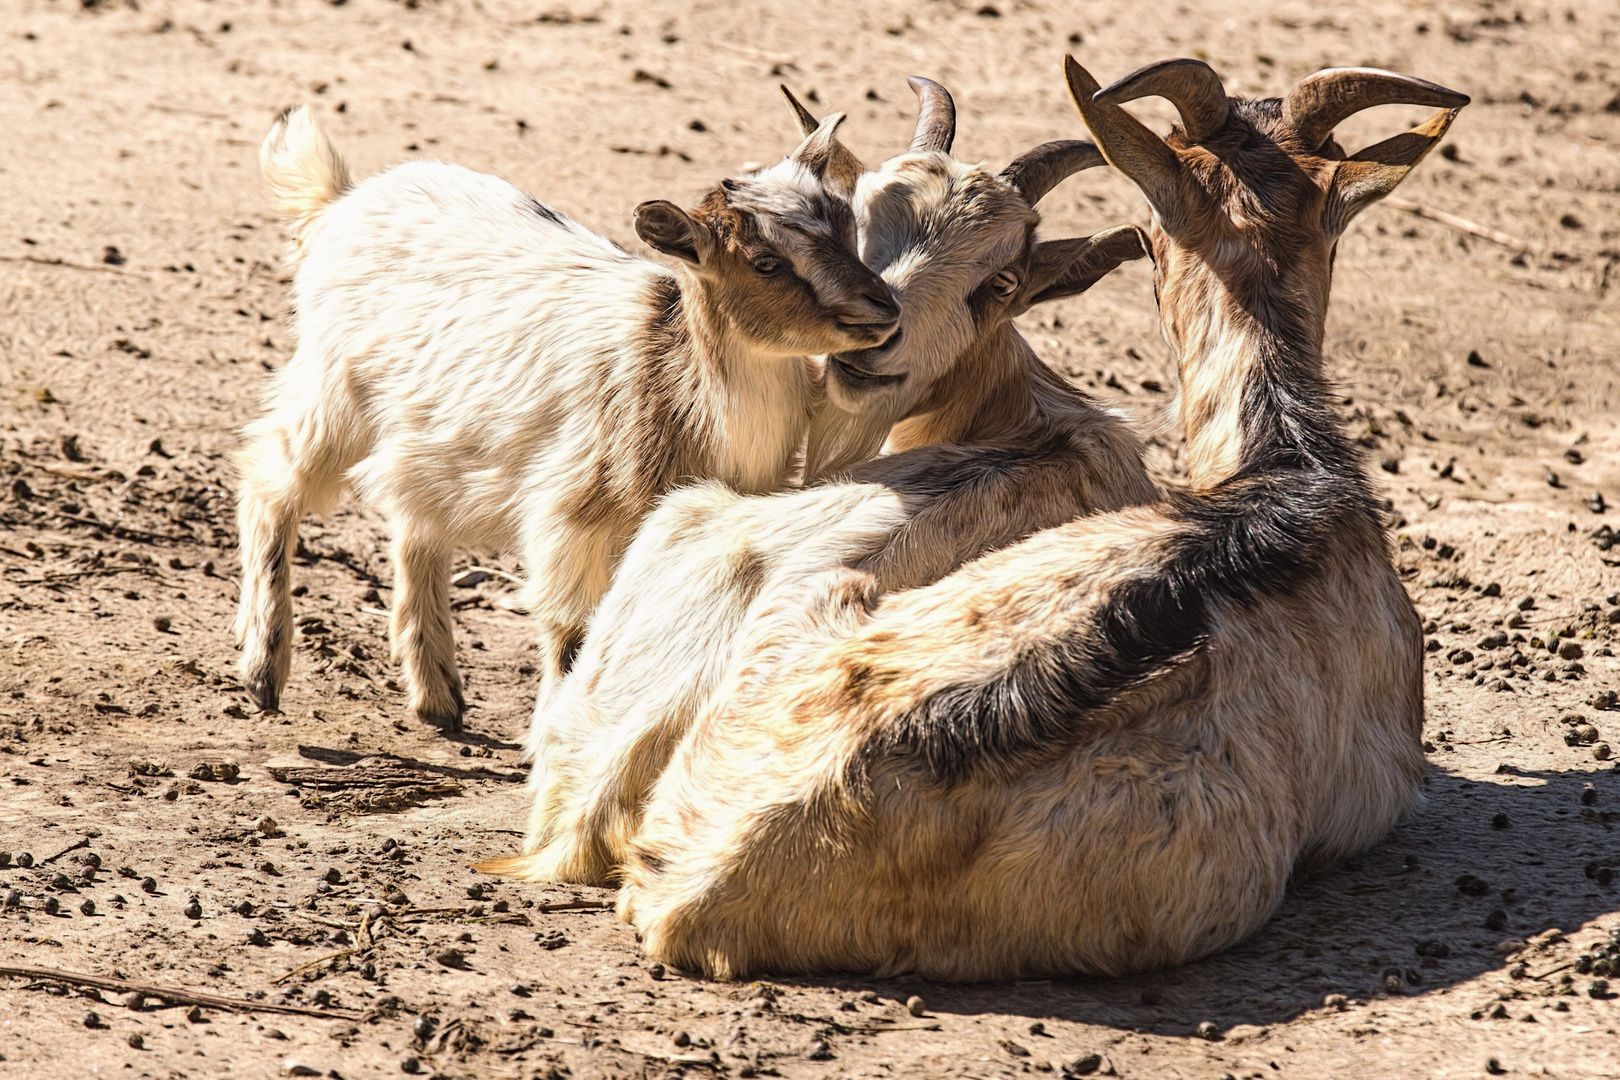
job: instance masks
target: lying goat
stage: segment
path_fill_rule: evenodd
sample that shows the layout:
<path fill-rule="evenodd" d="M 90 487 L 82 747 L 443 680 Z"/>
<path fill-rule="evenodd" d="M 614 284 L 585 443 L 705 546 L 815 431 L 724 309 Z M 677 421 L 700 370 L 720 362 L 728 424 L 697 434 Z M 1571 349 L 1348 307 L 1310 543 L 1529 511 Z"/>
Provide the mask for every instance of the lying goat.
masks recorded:
<path fill-rule="evenodd" d="M 849 157 L 834 135 L 841 116 L 830 117 L 779 165 L 720 183 L 689 213 L 664 200 L 636 207 L 635 231 L 649 246 L 678 260 L 674 270 L 634 257 L 497 178 L 437 162 L 408 162 L 351 188 L 345 166 L 306 109 L 279 120 L 263 145 L 262 165 L 275 205 L 294 225 L 298 267 L 293 291 L 300 341 L 296 355 L 272 382 L 268 415 L 251 425 L 239 460 L 242 587 L 237 624 L 243 681 L 261 708 L 276 708 L 290 665 L 289 564 L 301 515 L 326 509 L 347 485 L 387 515 L 395 538 L 391 638 L 419 718 L 457 729 L 465 705 L 455 664 L 448 587 L 450 553 L 457 545 L 516 549 L 529 575 L 523 599 L 540 627 L 543 689 L 559 679 L 624 546 L 659 496 L 678 483 L 709 478 L 751 493 L 782 487 L 804 437 L 817 387 L 809 355 L 879 345 L 893 332 L 899 312 L 888 287 L 856 257 L 854 223 L 846 200 L 823 181 Z"/>
<path fill-rule="evenodd" d="M 889 438 L 892 455 L 852 469 L 850 481 L 776 496 L 748 497 L 711 485 L 676 492 L 644 523 L 590 627 L 577 667 L 554 700 L 537 709 L 531 733 L 534 807 L 523 857 L 486 864 L 487 868 L 532 880 L 605 881 L 625 856 L 645 797 L 725 670 L 757 594 L 831 568 L 848 565 L 870 572 L 880 592 L 931 583 L 971 558 L 1082 514 L 1152 501 L 1158 496 L 1142 465 L 1140 446 L 1122 422 L 1066 383 L 1037 358 L 1011 321 L 1035 304 L 1084 291 L 1122 261 L 1145 255 L 1143 233 L 1132 225 L 1087 238 L 1035 241 L 1036 203 L 1066 175 L 1104 163 L 1091 143 L 1072 141 L 1037 146 L 997 174 L 950 157 L 954 107 L 943 86 L 913 79 L 922 101 L 912 150 L 859 180 L 855 203 L 864 260 L 882 273 L 901 302 L 901 329 L 886 347 L 832 357 L 828 366 L 829 393 L 855 414 L 899 419 Z"/>
<path fill-rule="evenodd" d="M 1423 769 L 1420 623 L 1389 561 L 1380 515 L 1355 448 L 1340 429 L 1321 354 L 1335 244 L 1354 215 L 1391 191 L 1440 139 L 1467 97 L 1413 78 L 1365 69 L 1319 71 L 1278 100 L 1229 99 L 1215 73 L 1196 60 L 1153 65 L 1103 90 L 1070 59 L 1069 86 L 1102 152 L 1148 196 L 1162 328 L 1179 356 L 1192 490 L 1162 503 L 1083 517 L 976 560 L 934 585 L 884 596 L 872 574 L 845 568 L 762 598 L 712 707 L 691 727 L 652 788 L 624 865 L 620 908 L 653 958 L 725 978 L 766 971 L 918 972 L 930 978 L 975 979 L 1081 972 L 1116 973 L 1176 964 L 1231 946 L 1266 922 L 1295 869 L 1331 862 L 1378 841 L 1415 798 Z M 1445 108 L 1425 125 L 1347 157 L 1331 133 L 1352 112 L 1396 101 Z M 1169 97 L 1183 123 L 1162 141 L 1117 104 L 1152 94 Z"/>

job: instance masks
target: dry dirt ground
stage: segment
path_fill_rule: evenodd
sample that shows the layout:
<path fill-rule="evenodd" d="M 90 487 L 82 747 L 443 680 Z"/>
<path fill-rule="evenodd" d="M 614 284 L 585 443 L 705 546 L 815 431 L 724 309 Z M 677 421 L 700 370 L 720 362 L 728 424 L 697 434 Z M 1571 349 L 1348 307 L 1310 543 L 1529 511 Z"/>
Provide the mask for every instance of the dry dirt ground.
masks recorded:
<path fill-rule="evenodd" d="M 12 976 L 0 981 L 0 1076 L 437 1075 L 448 1077 L 1110 1075 L 1152 1077 L 1620 1075 L 1620 1008 L 1600 980 L 1620 948 L 1620 780 L 1612 757 L 1620 549 L 1607 547 L 1620 489 L 1615 408 L 1620 316 L 1620 11 L 1610 0 L 1363 3 L 836 2 L 709 3 L 515 0 L 5 0 L 0 21 L 0 681 L 0 893 L 0 964 L 46 966 L 258 1002 L 238 1013 Z M 256 148 L 278 108 L 310 101 L 362 176 L 404 158 L 437 157 L 500 174 L 633 249 L 628 210 L 642 198 L 689 199 L 743 162 L 771 159 L 793 143 L 777 82 L 850 114 L 847 141 L 870 162 L 902 148 L 914 110 L 903 77 L 922 72 L 950 85 L 962 108 L 957 154 L 1001 163 L 1038 140 L 1083 134 L 1058 74 L 1068 48 L 1105 80 L 1168 55 L 1206 56 L 1239 92 L 1276 94 L 1321 65 L 1372 64 L 1419 73 L 1473 94 L 1446 147 L 1399 194 L 1517 237 L 1503 247 L 1385 205 L 1367 212 L 1341 245 L 1328 345 L 1346 416 L 1387 493 L 1398 565 L 1429 627 L 1427 797 L 1382 845 L 1329 874 L 1298 883 L 1274 920 L 1248 944 L 1194 966 L 1126 979 L 955 986 L 840 978 L 723 985 L 655 971 L 595 891 L 480 884 L 467 863 L 513 850 L 523 815 L 518 746 L 534 687 L 529 636 L 499 574 L 455 590 L 460 654 L 474 706 L 466 735 L 444 738 L 405 716 L 382 634 L 390 575 L 380 521 L 356 506 L 305 528 L 297 575 L 302 630 L 284 715 L 256 715 L 234 680 L 228 624 L 236 596 L 230 453 L 267 375 L 290 356 L 278 229 L 257 187 Z M 1027 322 L 1042 355 L 1153 430 L 1155 469 L 1175 479 L 1180 434 L 1164 417 L 1175 385 L 1142 263 Z M 1053 235 L 1144 218 L 1143 203 L 1120 177 L 1095 173 L 1065 184 L 1042 207 Z M 1387 107 L 1345 125 L 1346 141 L 1365 144 L 1422 115 Z M 496 553 L 467 553 L 459 565 L 519 569 Z"/>

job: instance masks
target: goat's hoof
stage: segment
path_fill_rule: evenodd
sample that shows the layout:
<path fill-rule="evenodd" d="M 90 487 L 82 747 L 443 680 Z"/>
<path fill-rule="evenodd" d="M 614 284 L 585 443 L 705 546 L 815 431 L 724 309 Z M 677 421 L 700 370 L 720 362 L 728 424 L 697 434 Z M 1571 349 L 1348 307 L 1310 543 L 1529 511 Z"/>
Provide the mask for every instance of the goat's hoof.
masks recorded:
<path fill-rule="evenodd" d="M 441 733 L 448 734 L 458 733 L 464 730 L 462 711 L 458 710 L 454 711 L 432 711 L 419 709 L 414 711 L 416 718 L 423 724 L 438 729 Z"/>
<path fill-rule="evenodd" d="M 254 678 L 244 680 L 244 688 L 257 709 L 264 713 L 279 713 L 279 688 L 271 681 Z"/>

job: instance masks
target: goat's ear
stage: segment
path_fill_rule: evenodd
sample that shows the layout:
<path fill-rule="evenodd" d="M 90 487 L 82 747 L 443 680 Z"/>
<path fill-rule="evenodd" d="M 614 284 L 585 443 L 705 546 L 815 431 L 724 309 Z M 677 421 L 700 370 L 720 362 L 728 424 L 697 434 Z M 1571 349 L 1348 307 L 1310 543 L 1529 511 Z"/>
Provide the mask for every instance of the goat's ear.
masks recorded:
<path fill-rule="evenodd" d="M 1336 165 L 1323 212 L 1323 227 L 1331 237 L 1339 235 L 1359 212 L 1391 193 L 1441 140 L 1460 110 L 1452 109 L 1438 113 L 1420 127 L 1371 146 Z"/>
<path fill-rule="evenodd" d="M 836 133 L 845 118 L 844 113 L 835 113 L 826 118 L 808 134 L 790 156 L 804 166 L 834 194 L 846 200 L 852 197 L 858 179 L 866 170 L 858 158 L 839 141 Z"/>
<path fill-rule="evenodd" d="M 1031 254 L 1028 275 L 1010 313 L 1016 315 L 1039 303 L 1084 292 L 1123 262 L 1139 259 L 1150 254 L 1148 235 L 1137 225 L 1125 225 L 1088 237 L 1047 241 L 1036 244 Z"/>
<path fill-rule="evenodd" d="M 695 266 L 701 264 L 712 249 L 712 237 L 707 226 L 693 218 L 673 203 L 662 200 L 642 202 L 634 210 L 634 228 L 638 236 L 651 247 L 661 253 L 679 258 Z"/>

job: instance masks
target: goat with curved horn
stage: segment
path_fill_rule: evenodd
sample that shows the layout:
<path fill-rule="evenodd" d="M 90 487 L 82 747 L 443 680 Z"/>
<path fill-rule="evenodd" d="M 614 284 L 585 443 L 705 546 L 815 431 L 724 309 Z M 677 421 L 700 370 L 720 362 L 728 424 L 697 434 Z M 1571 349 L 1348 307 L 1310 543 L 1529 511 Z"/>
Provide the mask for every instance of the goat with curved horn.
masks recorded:
<path fill-rule="evenodd" d="M 1221 79 L 1207 63 L 1192 59 L 1171 59 L 1144 66 L 1096 93 L 1095 98 L 1102 103 L 1115 105 L 1149 96 L 1164 97 L 1175 106 L 1181 118 L 1183 130 L 1188 140 L 1196 143 L 1208 139 L 1224 127 L 1229 115 L 1229 102 Z"/>
<path fill-rule="evenodd" d="M 1050 190 L 1067 177 L 1083 170 L 1107 164 L 1106 159 L 1094 143 L 1082 140 L 1059 140 L 1041 144 L 1018 156 L 1001 171 L 1000 178 L 1019 191 L 1031 205 L 1038 203 Z"/>
<path fill-rule="evenodd" d="M 919 97 L 919 110 L 916 128 L 909 150 L 914 153 L 937 152 L 950 153 L 954 139 L 956 119 L 954 102 L 948 90 L 940 84 L 920 75 L 908 78 L 908 84 Z"/>
<path fill-rule="evenodd" d="M 1188 486 L 1156 503 L 1081 516 L 997 549 L 922 587 L 892 592 L 859 561 L 757 595 L 718 688 L 624 819 L 619 910 L 654 959 L 728 979 L 766 972 L 916 972 L 928 978 L 976 980 L 1158 969 L 1222 950 L 1260 929 L 1282 903 L 1290 878 L 1376 844 L 1417 799 L 1423 778 L 1423 627 L 1393 566 L 1376 489 L 1344 424 L 1323 349 L 1336 243 L 1353 214 L 1391 191 L 1442 137 L 1454 111 L 1347 158 L 1299 145 L 1278 101 L 1231 98 L 1221 154 L 1157 141 L 1070 62 L 1070 83 L 1101 150 L 1136 179 L 1161 211 L 1150 226 L 1161 329 L 1178 358 Z M 716 529 L 715 550 L 746 551 L 751 566 L 727 577 L 758 579 L 757 548 Z M 855 374 L 881 373 L 881 352 L 868 349 Z M 1001 448 L 973 455 L 1001 470 Z M 694 580 L 667 572 L 626 581 Z"/>
<path fill-rule="evenodd" d="M 1284 98 L 1282 115 L 1285 125 L 1293 129 L 1305 150 L 1319 149 L 1338 124 L 1353 114 L 1379 105 L 1408 104 L 1454 110 L 1470 104 L 1469 96 L 1417 77 L 1371 68 L 1335 68 L 1317 72 L 1298 83 Z"/>

